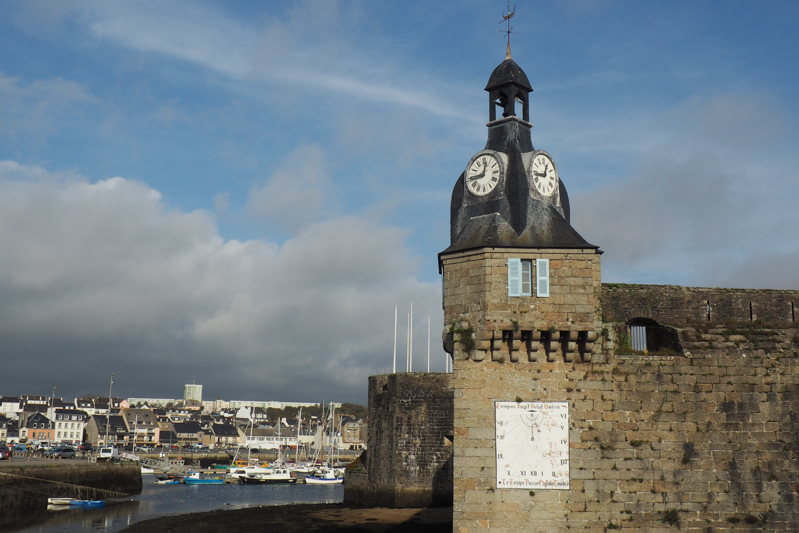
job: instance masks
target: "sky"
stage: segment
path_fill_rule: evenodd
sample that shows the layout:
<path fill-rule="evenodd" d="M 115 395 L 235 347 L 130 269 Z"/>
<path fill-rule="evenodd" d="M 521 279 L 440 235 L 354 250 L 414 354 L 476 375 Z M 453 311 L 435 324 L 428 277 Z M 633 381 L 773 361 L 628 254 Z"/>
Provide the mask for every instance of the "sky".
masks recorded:
<path fill-rule="evenodd" d="M 0 1 L 0 394 L 107 395 L 113 373 L 113 396 L 181 398 L 185 383 L 203 384 L 203 399 L 366 402 L 368 375 L 393 371 L 395 305 L 397 310 L 397 370 L 406 370 L 408 315 L 413 302 L 413 370 L 427 371 L 429 321 L 430 371 L 443 372 L 441 288 L 436 255 L 449 245 L 449 204 L 453 186 L 473 154 L 485 147 L 489 106 L 484 84 L 506 54 L 502 18 L 509 5 L 497 0 L 371 2 L 365 1 L 22 1 Z M 511 39 L 512 55 L 531 81 L 532 144 L 552 155 L 571 200 L 572 226 L 602 251 L 602 281 L 720 287 L 799 289 L 799 179 L 799 63 L 796 59 L 799 3 L 725 1 L 517 0 Z"/>

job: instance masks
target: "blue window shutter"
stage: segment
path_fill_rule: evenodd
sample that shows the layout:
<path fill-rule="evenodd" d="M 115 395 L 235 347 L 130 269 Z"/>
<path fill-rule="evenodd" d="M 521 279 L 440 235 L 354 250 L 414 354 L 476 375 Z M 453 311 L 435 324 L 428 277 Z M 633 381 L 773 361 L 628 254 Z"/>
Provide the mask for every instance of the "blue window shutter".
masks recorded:
<path fill-rule="evenodd" d="M 521 260 L 521 296 L 532 296 L 532 260 Z"/>
<path fill-rule="evenodd" d="M 548 259 L 536 259 L 536 295 L 539 297 L 549 297 L 549 263 Z"/>
<path fill-rule="evenodd" d="M 518 258 L 508 258 L 508 297 L 517 297 L 521 296 L 521 260 Z"/>

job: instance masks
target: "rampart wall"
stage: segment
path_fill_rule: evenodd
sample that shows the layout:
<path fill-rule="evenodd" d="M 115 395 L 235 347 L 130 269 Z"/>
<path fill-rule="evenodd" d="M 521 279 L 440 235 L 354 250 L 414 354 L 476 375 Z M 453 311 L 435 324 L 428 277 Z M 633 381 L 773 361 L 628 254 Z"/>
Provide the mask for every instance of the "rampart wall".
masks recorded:
<path fill-rule="evenodd" d="M 369 420 L 366 452 L 347 472 L 344 500 L 349 503 L 386 507 L 417 507 L 451 505 L 452 493 L 453 391 L 451 385 L 451 374 L 435 373 L 401 373 L 369 377 Z"/>
<path fill-rule="evenodd" d="M 755 323 L 747 327 L 703 324 L 678 328 L 684 354 L 675 356 L 616 355 L 613 350 L 614 323 L 607 324 L 610 335 L 588 361 L 583 359 L 475 365 L 464 358 L 455 360 L 456 419 L 461 418 L 455 434 L 456 458 L 453 475 L 455 485 L 454 520 L 461 532 L 522 531 L 509 525 L 525 523 L 525 531 L 543 532 L 568 531 L 604 532 L 610 530 L 665 532 L 669 531 L 730 532 L 761 528 L 767 531 L 799 531 L 799 328 L 772 328 Z M 568 490 L 497 489 L 494 447 L 494 401 L 527 401 L 567 401 L 570 407 L 570 486 Z M 468 392 L 469 403 L 458 400 Z"/>
<path fill-rule="evenodd" d="M 603 322 L 624 322 L 636 318 L 649 318 L 659 322 L 675 326 L 695 322 L 759 322 L 774 324 L 794 324 L 799 318 L 799 291 L 781 290 L 704 288 L 665 285 L 611 284 L 603 283 L 601 301 Z"/>
<path fill-rule="evenodd" d="M 669 532 L 799 531 L 799 325 L 789 313 L 799 291 L 755 291 L 636 285 L 604 285 L 602 293 L 602 329 L 591 353 L 553 352 L 553 357 L 477 361 L 457 342 L 451 381 L 423 381 L 425 374 L 370 377 L 370 462 L 363 486 L 374 484 L 378 489 L 360 502 L 402 507 L 404 489 L 412 478 L 415 492 L 429 491 L 443 478 L 417 468 L 415 458 L 455 448 L 452 466 L 454 521 L 459 532 L 573 531 L 604 532 L 611 530 Z M 569 459 L 570 483 L 569 490 L 497 488 L 494 401 L 569 402 Z M 627 320 L 647 318 L 675 330 L 681 351 L 672 355 L 620 354 L 618 340 Z M 419 426 L 439 419 L 441 428 L 453 427 L 452 412 L 458 421 L 452 446 L 436 438 L 420 439 Z M 455 400 L 444 401 L 429 387 L 450 387 Z"/>

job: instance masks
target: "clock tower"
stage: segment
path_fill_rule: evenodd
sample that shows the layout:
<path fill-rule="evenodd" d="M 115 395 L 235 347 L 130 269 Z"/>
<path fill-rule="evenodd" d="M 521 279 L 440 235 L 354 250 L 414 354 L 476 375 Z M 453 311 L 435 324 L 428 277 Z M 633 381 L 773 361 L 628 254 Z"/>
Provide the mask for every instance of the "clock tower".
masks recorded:
<path fill-rule="evenodd" d="M 553 156 L 533 146 L 530 117 L 530 97 L 533 90 L 525 73 L 511 57 L 509 47 L 506 59 L 495 68 L 488 81 L 489 118 L 486 146 L 467 161 L 454 186 L 451 202 L 450 246 L 438 255 L 442 274 L 445 322 L 444 345 L 453 358 L 454 418 L 454 530 L 464 532 L 483 527 L 493 530 L 524 527 L 534 529 L 539 511 L 549 516 L 569 499 L 555 494 L 539 509 L 529 494 L 539 491 L 570 491 L 569 401 L 560 379 L 591 360 L 599 328 L 600 250 L 585 240 L 571 225 L 569 198 Z M 537 525 L 545 529 L 552 526 L 544 521 Z M 525 503 L 508 508 L 510 502 Z"/>

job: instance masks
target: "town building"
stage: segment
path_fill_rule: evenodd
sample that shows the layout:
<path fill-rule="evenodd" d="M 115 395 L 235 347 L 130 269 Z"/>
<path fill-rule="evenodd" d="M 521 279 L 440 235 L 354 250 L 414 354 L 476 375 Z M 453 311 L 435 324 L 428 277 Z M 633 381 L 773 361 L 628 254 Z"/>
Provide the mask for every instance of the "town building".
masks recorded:
<path fill-rule="evenodd" d="M 3 396 L 0 400 L 0 414 L 1 414 L 8 418 L 17 419 L 20 412 L 22 411 L 20 399 L 15 396 Z"/>
<path fill-rule="evenodd" d="M 172 424 L 173 430 L 177 437 L 179 445 L 197 445 L 202 444 L 204 433 L 200 424 L 198 421 L 189 420 L 184 422 L 176 422 Z"/>
<path fill-rule="evenodd" d="M 44 445 L 52 443 L 54 438 L 54 423 L 46 417 L 46 415 L 40 412 L 32 412 L 25 419 L 20 428 L 19 438 L 32 445 Z"/>
<path fill-rule="evenodd" d="M 124 417 L 119 415 L 94 415 L 90 417 L 86 426 L 86 441 L 95 447 L 112 446 L 122 446 L 128 443 L 129 437 L 129 431 Z"/>
<path fill-rule="evenodd" d="M 152 409 L 130 408 L 120 410 L 120 416 L 124 419 L 129 436 L 129 442 L 135 446 L 153 446 L 159 443 L 160 435 L 160 427 L 157 419 Z"/>
<path fill-rule="evenodd" d="M 78 445 L 83 442 L 84 432 L 87 420 L 87 416 L 85 412 L 74 409 L 59 409 L 54 411 L 53 415 L 55 436 L 55 442 L 63 442 L 75 445 Z"/>
<path fill-rule="evenodd" d="M 210 432 L 204 433 L 202 443 L 210 449 L 224 449 L 238 446 L 240 442 L 240 433 L 234 425 L 226 423 L 216 423 L 210 426 Z"/>
<path fill-rule="evenodd" d="M 187 402 L 191 400 L 198 402 L 202 405 L 202 390 L 203 386 L 195 384 L 186 384 L 184 387 L 184 402 Z"/>

